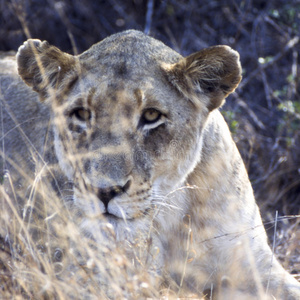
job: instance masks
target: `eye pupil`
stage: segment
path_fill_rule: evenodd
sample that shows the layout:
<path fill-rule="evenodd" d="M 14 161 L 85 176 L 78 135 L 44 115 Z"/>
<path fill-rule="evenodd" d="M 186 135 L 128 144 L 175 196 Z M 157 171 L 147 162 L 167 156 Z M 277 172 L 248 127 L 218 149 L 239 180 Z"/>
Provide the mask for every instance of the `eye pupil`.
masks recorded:
<path fill-rule="evenodd" d="M 161 114 L 160 112 L 154 109 L 150 109 L 146 111 L 145 111 L 143 116 L 145 121 L 145 122 L 152 123 L 156 122 L 159 118 L 160 118 Z"/>
<path fill-rule="evenodd" d="M 82 108 L 78 108 L 80 109 L 76 109 L 73 113 L 73 114 L 78 120 L 83 121 L 88 121 L 91 117 L 91 112 L 89 110 Z"/>

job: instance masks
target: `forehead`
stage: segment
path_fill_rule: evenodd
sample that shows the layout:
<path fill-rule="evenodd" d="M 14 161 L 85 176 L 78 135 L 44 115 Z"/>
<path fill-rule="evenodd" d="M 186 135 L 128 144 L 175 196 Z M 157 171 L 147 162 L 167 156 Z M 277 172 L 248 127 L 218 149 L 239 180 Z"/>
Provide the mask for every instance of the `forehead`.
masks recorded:
<path fill-rule="evenodd" d="M 96 103 L 106 107 L 112 105 L 117 102 L 119 104 L 139 106 L 145 100 L 148 102 L 155 102 L 155 99 L 164 100 L 165 96 L 159 94 L 166 94 L 166 89 L 168 89 L 169 94 L 172 93 L 171 88 L 165 80 L 162 65 L 166 63 L 172 64 L 178 61 L 181 57 L 178 53 L 156 40 L 137 31 L 127 31 L 107 38 L 92 47 L 78 57 L 81 69 L 80 74 L 72 92 L 73 96 L 89 100 L 89 104 Z"/>
<path fill-rule="evenodd" d="M 131 30 L 122 33 L 113 35 L 96 44 L 78 57 L 83 74 L 89 74 L 91 81 L 93 76 L 102 81 L 119 82 L 125 81 L 134 83 L 142 78 L 159 76 L 161 72 L 161 66 L 164 64 L 172 64 L 177 62 L 182 57 L 176 52 L 162 43 L 140 32 Z"/>
<path fill-rule="evenodd" d="M 78 57 L 80 61 L 93 68 L 97 63 L 107 68 L 114 68 L 117 73 L 121 75 L 125 74 L 131 70 L 147 67 L 147 69 L 162 63 L 169 63 L 171 64 L 177 62 L 181 57 L 179 54 L 159 41 L 144 34 L 137 31 L 130 30 L 117 34 L 113 35 L 96 44 Z"/>
<path fill-rule="evenodd" d="M 153 108 L 163 105 L 164 99 L 167 100 L 166 94 L 171 95 L 174 90 L 165 82 L 163 82 L 163 78 L 158 79 L 154 77 L 145 77 L 138 80 L 122 79 L 112 78 L 114 79 L 104 78 L 101 76 L 97 76 L 94 74 L 88 74 L 78 81 L 68 98 L 73 100 L 74 104 L 92 106 L 100 110 L 106 109 L 110 107 L 116 110 L 122 103 L 126 110 L 130 105 L 138 108 L 142 108 L 148 105 Z"/>

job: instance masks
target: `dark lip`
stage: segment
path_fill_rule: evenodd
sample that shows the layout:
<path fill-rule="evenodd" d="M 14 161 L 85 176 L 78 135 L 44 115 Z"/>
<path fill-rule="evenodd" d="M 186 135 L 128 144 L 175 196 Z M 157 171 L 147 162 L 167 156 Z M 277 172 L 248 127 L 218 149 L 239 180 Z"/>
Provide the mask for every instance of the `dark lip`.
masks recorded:
<path fill-rule="evenodd" d="M 126 218 L 124 221 L 124 219 L 117 216 L 109 213 L 107 212 L 106 212 L 101 215 L 107 220 L 123 221 L 129 222 L 134 220 L 139 218 Z M 140 215 L 142 216 L 145 214 Z"/>
<path fill-rule="evenodd" d="M 102 215 L 105 219 L 110 220 L 120 221 L 124 221 L 124 218 L 121 218 L 115 215 L 110 213 L 106 210 Z M 142 218 L 148 215 L 151 210 L 151 207 L 149 207 L 147 208 L 137 216 L 128 218 L 126 218 L 126 221 L 131 221 L 137 219 Z"/>
<path fill-rule="evenodd" d="M 107 219 L 111 219 L 117 220 L 121 219 L 119 218 L 114 215 L 107 212 L 106 212 L 102 214 L 104 215 L 103 216 Z"/>

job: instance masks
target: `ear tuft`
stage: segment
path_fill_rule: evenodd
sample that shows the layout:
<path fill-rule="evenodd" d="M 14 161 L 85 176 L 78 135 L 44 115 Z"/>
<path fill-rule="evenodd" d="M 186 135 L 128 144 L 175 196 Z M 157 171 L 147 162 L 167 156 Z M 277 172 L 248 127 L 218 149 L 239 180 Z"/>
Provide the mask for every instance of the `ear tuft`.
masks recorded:
<path fill-rule="evenodd" d="M 181 60 L 177 63 L 171 66 L 167 72 L 169 73 L 169 77 L 174 85 L 188 98 L 194 101 L 199 98 L 199 93 L 209 99 L 206 105 L 210 111 L 220 106 L 228 95 L 233 92 L 238 85 L 241 79 L 241 68 L 238 53 L 227 46 L 214 46 L 195 53 Z"/>
<path fill-rule="evenodd" d="M 26 84 L 33 88 L 37 92 L 40 94 L 41 99 L 44 99 L 48 97 L 50 92 L 56 89 L 59 84 L 59 82 L 62 78 L 75 64 L 75 59 L 73 56 L 63 52 L 51 45 L 46 41 L 42 42 L 36 39 L 28 39 L 18 50 L 17 56 L 18 70 L 19 74 Z"/>

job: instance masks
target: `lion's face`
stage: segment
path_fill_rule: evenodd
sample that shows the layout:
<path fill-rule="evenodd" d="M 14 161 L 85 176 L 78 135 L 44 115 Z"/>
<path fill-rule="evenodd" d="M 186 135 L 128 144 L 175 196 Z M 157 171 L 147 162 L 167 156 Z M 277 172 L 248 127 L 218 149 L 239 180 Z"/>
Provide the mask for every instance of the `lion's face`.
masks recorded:
<path fill-rule="evenodd" d="M 77 57 L 66 54 L 54 47 L 36 40 L 30 41 L 20 48 L 18 56 L 19 72 L 27 84 L 40 93 L 41 99 L 45 98 L 52 109 L 52 121 L 55 138 L 55 151 L 61 168 L 74 185 L 74 203 L 88 219 L 97 220 L 104 216 L 112 223 L 129 222 L 151 216 L 156 208 L 168 207 L 168 195 L 182 183 L 201 158 L 201 132 L 209 112 L 220 106 L 225 96 L 234 90 L 240 79 L 240 68 L 236 52 L 225 46 L 213 47 L 184 58 L 161 43 L 136 31 L 128 31 L 108 38 Z M 41 73 L 40 66 L 44 68 Z"/>
<path fill-rule="evenodd" d="M 156 78 L 149 72 L 144 78 L 134 77 L 130 79 L 113 77 L 113 81 L 107 79 L 108 73 L 98 72 L 99 65 L 93 73 L 94 80 L 87 74 L 73 86 L 72 91 L 66 95 L 62 105 L 58 109 L 54 109 L 53 123 L 55 124 L 55 143 L 56 151 L 61 167 L 74 183 L 74 201 L 87 216 L 93 218 L 105 214 L 109 217 L 130 220 L 150 214 L 154 207 L 161 206 L 165 201 L 164 197 L 182 183 L 199 158 L 199 150 L 202 125 L 207 115 L 207 110 L 195 107 L 193 103 L 182 97 L 167 81 L 157 66 L 157 72 L 160 76 Z"/>

